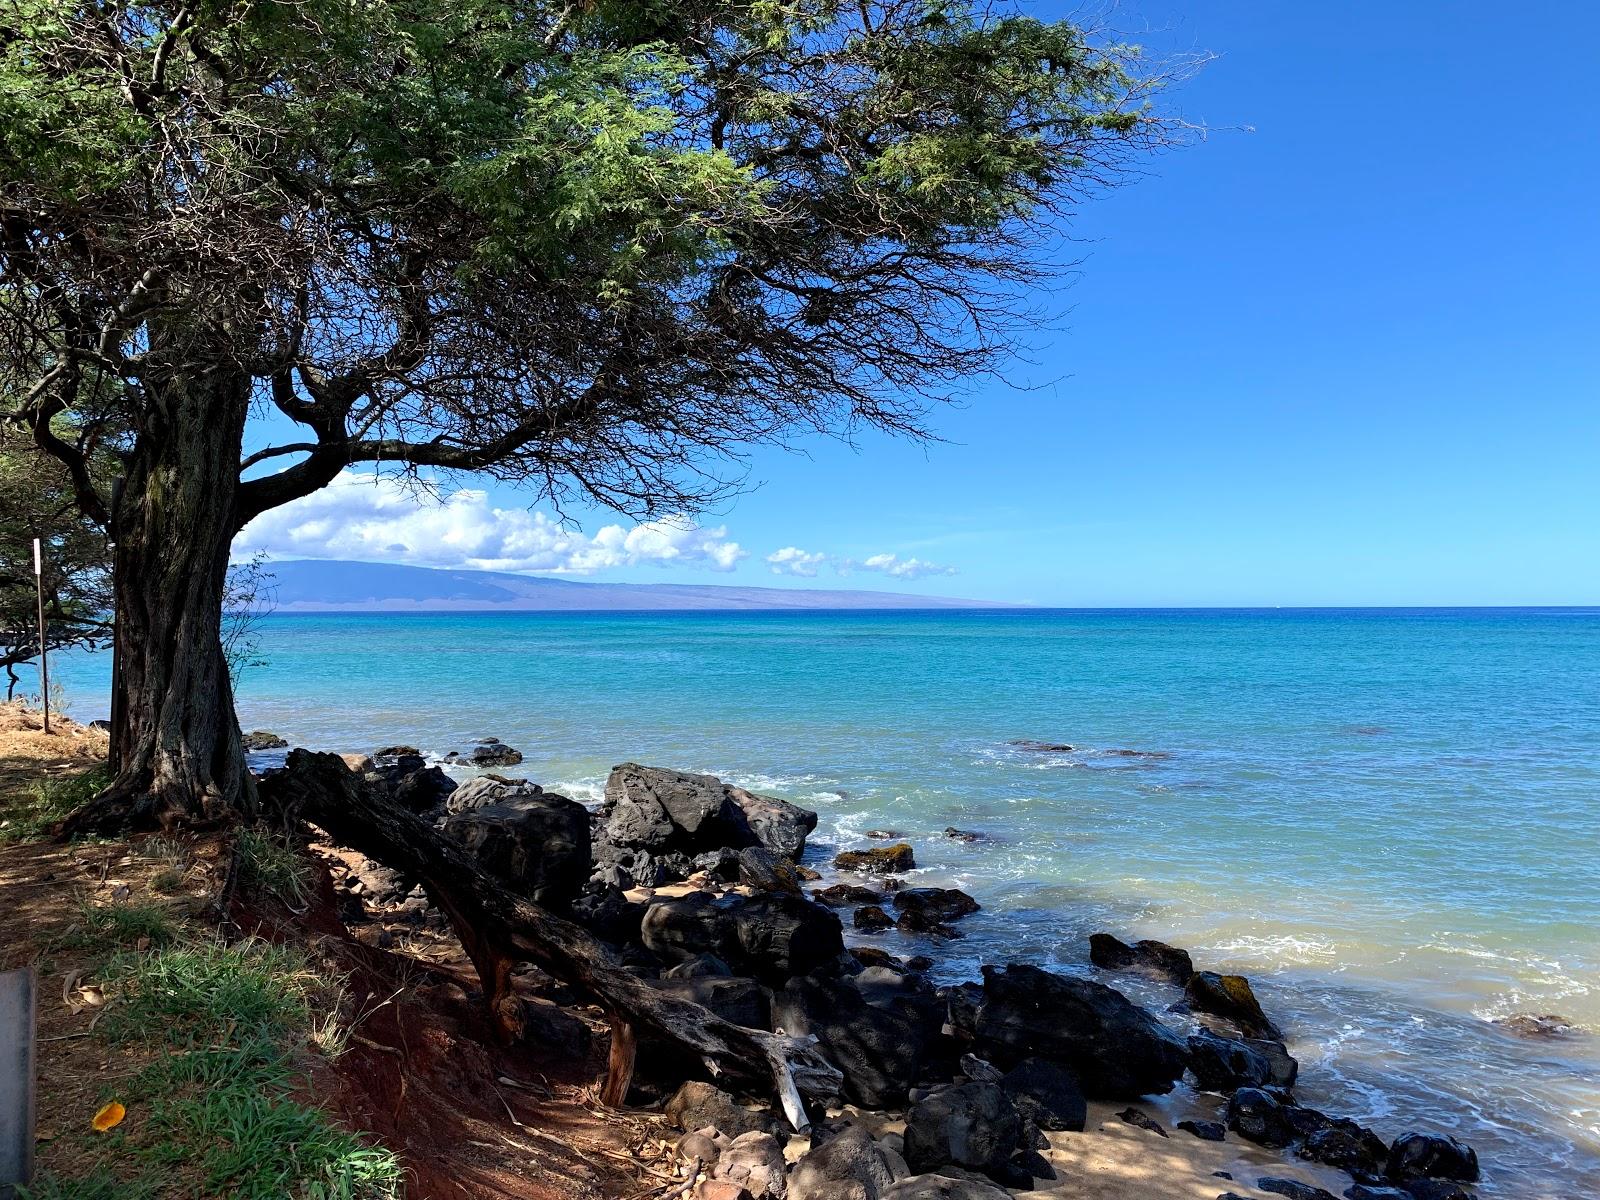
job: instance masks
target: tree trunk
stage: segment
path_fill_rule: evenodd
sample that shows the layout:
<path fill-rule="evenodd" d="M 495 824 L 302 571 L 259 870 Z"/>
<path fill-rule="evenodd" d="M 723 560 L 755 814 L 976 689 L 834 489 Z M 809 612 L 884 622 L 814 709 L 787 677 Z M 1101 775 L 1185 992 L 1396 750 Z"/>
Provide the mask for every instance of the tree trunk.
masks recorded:
<path fill-rule="evenodd" d="M 214 820 L 237 811 L 254 812 L 255 789 L 245 761 L 221 639 L 222 605 L 235 518 L 238 465 L 249 400 L 248 379 L 238 371 L 217 366 L 192 378 L 178 379 L 152 391 L 132 454 L 118 511 L 114 514 L 117 690 L 112 744 L 120 749 L 111 787 L 67 820 L 68 835 Z"/>
<path fill-rule="evenodd" d="M 514 964 L 528 960 L 595 999 L 609 1014 L 615 1038 L 604 1097 L 618 1104 L 632 1075 L 636 1032 L 642 1030 L 689 1050 L 707 1064 L 709 1070 L 767 1086 L 797 1130 L 809 1126 L 802 1098 L 835 1096 L 842 1085 L 842 1073 L 814 1051 L 815 1037 L 793 1037 L 734 1025 L 698 1005 L 655 988 L 617 964 L 611 953 L 582 928 L 518 897 L 484 873 L 465 851 L 413 814 L 369 789 L 336 755 L 295 750 L 289 753 L 285 770 L 262 781 L 262 808 L 287 824 L 309 819 L 343 844 L 421 883 L 432 902 L 446 914 L 478 972 L 488 1014 L 500 1037 L 511 1042 L 523 1036 L 522 1008 L 509 983 Z"/>

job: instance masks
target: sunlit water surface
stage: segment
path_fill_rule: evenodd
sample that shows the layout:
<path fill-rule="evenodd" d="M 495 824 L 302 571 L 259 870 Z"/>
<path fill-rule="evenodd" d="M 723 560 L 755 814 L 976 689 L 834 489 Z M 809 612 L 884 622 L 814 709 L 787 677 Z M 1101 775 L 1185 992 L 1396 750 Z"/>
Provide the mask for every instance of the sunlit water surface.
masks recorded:
<path fill-rule="evenodd" d="M 1371 1123 L 1387 1137 L 1412 1127 L 1451 1129 L 1477 1146 L 1486 1168 L 1485 1195 L 1549 1198 L 1600 1194 L 1600 609 L 1550 610 L 404 615 L 277 616 L 263 623 L 261 665 L 242 679 L 241 720 L 313 747 L 352 750 L 403 740 L 437 754 L 492 734 L 524 751 L 523 774 L 581 800 L 596 801 L 610 765 L 628 759 L 706 772 L 816 808 L 822 817 L 809 857 L 820 864 L 873 828 L 901 830 L 915 845 L 922 881 L 963 886 L 986 906 L 963 924 L 968 937 L 939 948 L 943 978 L 974 977 L 979 962 L 1020 959 L 1084 970 L 1090 931 L 1157 937 L 1188 947 L 1200 965 L 1245 971 L 1289 1032 L 1307 1102 Z M 104 715 L 107 663 L 82 655 L 57 665 L 79 717 Z M 1523 1012 L 1562 1014 L 1588 1028 L 1571 1039 L 1533 1043 L 1500 1030 L 1492 1019 Z M 1040 753 L 1011 745 L 1015 738 L 1072 744 L 1072 752 Z M 965 845 L 943 837 L 946 826 L 985 832 L 989 841 Z"/>

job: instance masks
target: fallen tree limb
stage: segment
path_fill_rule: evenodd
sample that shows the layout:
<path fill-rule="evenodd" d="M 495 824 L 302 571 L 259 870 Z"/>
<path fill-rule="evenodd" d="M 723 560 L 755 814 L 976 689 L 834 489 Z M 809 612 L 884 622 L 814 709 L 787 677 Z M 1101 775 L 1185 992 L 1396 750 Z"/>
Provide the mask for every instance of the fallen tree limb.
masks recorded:
<path fill-rule="evenodd" d="M 515 895 L 481 870 L 465 851 L 412 813 L 374 794 L 336 755 L 293 750 L 283 772 L 269 775 L 259 786 L 263 810 L 285 821 L 310 820 L 340 842 L 421 883 L 432 902 L 447 916 L 478 973 L 491 1021 L 499 1036 L 513 1042 L 523 1035 L 522 1008 L 509 983 L 515 964 L 529 961 L 593 998 L 608 1013 L 616 1040 L 604 1096 L 619 1104 L 633 1067 L 632 1039 L 645 1030 L 696 1053 L 712 1073 L 768 1083 L 793 1127 L 803 1131 L 809 1124 L 801 1097 L 824 1098 L 838 1093 L 843 1074 L 816 1052 L 814 1038 L 795 1038 L 731 1024 L 701 1006 L 658 990 L 618 965 L 609 950 L 579 926 Z"/>

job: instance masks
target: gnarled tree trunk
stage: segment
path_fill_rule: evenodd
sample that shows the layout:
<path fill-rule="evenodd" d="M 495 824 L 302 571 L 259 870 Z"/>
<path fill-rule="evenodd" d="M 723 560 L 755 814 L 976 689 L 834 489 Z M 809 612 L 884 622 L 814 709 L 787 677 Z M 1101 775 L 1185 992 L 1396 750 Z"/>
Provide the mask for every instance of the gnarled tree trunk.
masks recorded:
<path fill-rule="evenodd" d="M 236 811 L 254 811 L 254 785 L 245 761 L 221 639 L 222 610 L 230 544 L 235 533 L 239 457 L 249 401 L 248 379 L 236 370 L 220 366 L 151 389 L 114 519 L 118 678 L 112 743 L 120 749 L 116 776 L 107 791 L 69 818 L 64 831 L 74 834 L 216 819 Z"/>

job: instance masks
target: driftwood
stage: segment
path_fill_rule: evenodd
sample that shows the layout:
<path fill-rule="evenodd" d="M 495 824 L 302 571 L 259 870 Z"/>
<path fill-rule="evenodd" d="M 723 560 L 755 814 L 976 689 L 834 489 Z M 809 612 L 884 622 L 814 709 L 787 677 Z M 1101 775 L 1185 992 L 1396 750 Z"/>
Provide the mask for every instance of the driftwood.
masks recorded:
<path fill-rule="evenodd" d="M 631 1079 L 638 1031 L 644 1030 L 696 1053 L 712 1073 L 768 1083 L 793 1127 L 802 1131 L 809 1125 L 801 1096 L 824 1098 L 838 1093 L 843 1074 L 815 1051 L 815 1038 L 797 1038 L 734 1025 L 697 1004 L 663 992 L 619 966 L 609 950 L 579 926 L 517 896 L 485 873 L 460 847 L 413 814 L 374 793 L 334 754 L 293 750 L 283 772 L 270 775 L 259 785 L 262 809 L 287 821 L 309 819 L 336 840 L 421 883 L 432 903 L 446 915 L 477 970 L 492 1023 L 499 1036 L 510 1042 L 523 1036 L 522 1006 L 509 985 L 515 964 L 529 961 L 594 999 L 608 1013 L 614 1034 L 604 1099 L 619 1105 Z"/>

